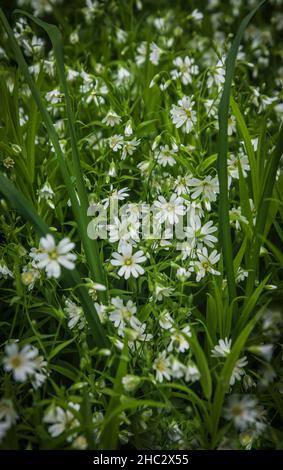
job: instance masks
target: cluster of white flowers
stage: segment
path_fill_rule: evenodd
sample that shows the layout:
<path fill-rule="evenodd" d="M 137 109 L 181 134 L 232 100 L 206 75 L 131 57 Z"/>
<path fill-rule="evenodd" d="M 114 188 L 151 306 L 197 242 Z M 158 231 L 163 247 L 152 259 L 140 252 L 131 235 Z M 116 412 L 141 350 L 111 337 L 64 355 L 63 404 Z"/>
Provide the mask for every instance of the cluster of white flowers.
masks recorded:
<path fill-rule="evenodd" d="M 167 380 L 184 378 L 185 382 L 190 382 L 192 383 L 200 379 L 200 373 L 195 363 L 191 359 L 185 364 L 178 359 L 172 354 L 168 355 L 166 351 L 162 351 L 154 361 L 153 364 L 153 368 L 156 374 L 156 380 L 161 383 L 165 379 Z"/>

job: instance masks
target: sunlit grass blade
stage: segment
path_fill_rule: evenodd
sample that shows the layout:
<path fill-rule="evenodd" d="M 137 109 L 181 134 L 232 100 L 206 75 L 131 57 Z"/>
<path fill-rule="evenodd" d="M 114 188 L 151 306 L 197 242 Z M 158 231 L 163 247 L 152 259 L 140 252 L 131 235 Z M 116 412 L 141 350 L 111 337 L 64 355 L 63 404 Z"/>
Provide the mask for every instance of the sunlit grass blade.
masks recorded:
<path fill-rule="evenodd" d="M 220 190 L 219 207 L 219 218 L 220 222 L 219 227 L 220 242 L 223 253 L 224 265 L 226 271 L 228 286 L 230 302 L 237 296 L 233 264 L 233 254 L 231 236 L 229 214 L 228 174 L 227 165 L 228 138 L 227 136 L 230 99 L 232 83 L 234 73 L 237 54 L 243 34 L 250 20 L 265 1 L 264 0 L 244 18 L 240 25 L 227 57 L 226 66 L 226 72 L 223 92 L 219 106 L 219 147 L 217 164 Z"/>
<path fill-rule="evenodd" d="M 64 270 L 64 275 L 66 282 L 72 286 L 77 291 L 81 301 L 85 315 L 87 320 L 93 337 L 97 346 L 102 347 L 108 346 L 108 342 L 103 328 L 101 324 L 92 300 L 90 298 L 86 289 L 82 284 L 80 275 L 76 269 L 71 271 Z M 21 214 L 23 218 L 32 223 L 39 236 L 44 236 L 51 231 L 48 226 L 41 217 L 40 218 L 31 205 L 6 177 L 0 174 L 0 193 L 2 193 L 6 200 L 10 202 L 15 209 Z"/>

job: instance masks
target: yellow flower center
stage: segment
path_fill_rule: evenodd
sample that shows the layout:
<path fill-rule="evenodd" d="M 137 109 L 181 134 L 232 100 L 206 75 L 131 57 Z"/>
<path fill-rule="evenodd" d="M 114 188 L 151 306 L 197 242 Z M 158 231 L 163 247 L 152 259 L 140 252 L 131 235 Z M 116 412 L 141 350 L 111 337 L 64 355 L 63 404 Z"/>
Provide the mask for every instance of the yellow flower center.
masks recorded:
<path fill-rule="evenodd" d="M 11 364 L 14 369 L 15 369 L 21 366 L 22 365 L 22 361 L 20 356 L 18 355 L 16 356 L 14 356 L 11 360 Z"/>
<path fill-rule="evenodd" d="M 186 114 L 188 118 L 191 118 L 192 114 L 191 115 L 191 110 L 190 110 L 186 108 L 185 111 Z"/>
<path fill-rule="evenodd" d="M 236 416 L 241 416 L 243 414 L 243 410 L 241 406 L 236 404 L 236 405 L 233 406 L 232 411 L 233 415 Z"/>
<path fill-rule="evenodd" d="M 209 263 L 206 261 L 204 261 L 201 263 L 203 268 L 205 269 L 203 270 L 207 270 L 209 267 Z"/>
<path fill-rule="evenodd" d="M 124 319 L 129 320 L 131 319 L 132 315 L 132 314 L 129 310 L 125 308 L 125 309 L 122 310 L 122 315 Z"/>
<path fill-rule="evenodd" d="M 125 257 L 124 259 L 124 263 L 126 266 L 130 266 L 134 263 L 133 262 L 131 257 Z"/>
<path fill-rule="evenodd" d="M 50 258 L 53 260 L 57 260 L 58 258 L 58 254 L 54 249 L 54 251 L 50 253 Z"/>
<path fill-rule="evenodd" d="M 156 365 L 157 369 L 161 372 L 164 372 L 166 370 L 166 366 L 165 362 L 161 359 L 159 360 L 158 360 Z"/>

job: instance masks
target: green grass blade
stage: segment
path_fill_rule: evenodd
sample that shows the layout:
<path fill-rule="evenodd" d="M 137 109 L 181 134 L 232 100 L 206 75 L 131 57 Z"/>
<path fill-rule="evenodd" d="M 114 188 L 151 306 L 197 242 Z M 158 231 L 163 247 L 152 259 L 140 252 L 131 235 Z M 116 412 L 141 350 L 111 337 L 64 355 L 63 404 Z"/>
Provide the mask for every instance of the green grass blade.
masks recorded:
<path fill-rule="evenodd" d="M 230 302 L 236 298 L 236 288 L 233 264 L 233 257 L 231 236 L 229 216 L 228 174 L 227 167 L 227 162 L 228 140 L 227 134 L 229 109 L 231 89 L 238 49 L 244 32 L 250 20 L 266 0 L 262 0 L 256 8 L 251 11 L 242 21 L 233 42 L 226 61 L 226 73 L 224 87 L 219 107 L 219 148 L 217 164 L 220 190 L 219 207 L 219 218 L 221 222 L 219 225 L 220 242 L 222 246 L 224 265 L 226 271 Z"/>
<path fill-rule="evenodd" d="M 258 183 L 257 174 L 256 159 L 249 132 L 244 120 L 243 116 L 237 104 L 232 96 L 230 98 L 230 103 L 232 111 L 236 119 L 240 133 L 240 134 L 243 139 L 248 157 L 250 166 L 253 195 L 253 198 L 256 208 L 258 203 L 258 197 L 259 187 Z"/>

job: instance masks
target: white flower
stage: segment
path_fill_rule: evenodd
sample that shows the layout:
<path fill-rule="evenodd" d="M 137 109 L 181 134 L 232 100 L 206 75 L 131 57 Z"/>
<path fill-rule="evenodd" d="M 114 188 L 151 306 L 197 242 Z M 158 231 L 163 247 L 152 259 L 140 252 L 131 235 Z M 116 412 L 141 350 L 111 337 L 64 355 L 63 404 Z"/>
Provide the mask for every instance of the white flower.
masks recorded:
<path fill-rule="evenodd" d="M 181 282 L 185 282 L 191 275 L 191 269 L 186 270 L 185 268 L 181 267 L 180 267 L 177 269 L 176 276 Z"/>
<path fill-rule="evenodd" d="M 109 235 L 109 240 L 111 243 L 119 241 L 118 247 L 118 251 L 120 251 L 129 244 L 133 244 L 134 242 L 139 240 L 139 221 L 131 218 L 125 219 L 121 221 L 116 217 L 114 219 L 114 224 L 108 225 Z"/>
<path fill-rule="evenodd" d="M 108 208 L 110 204 L 114 205 L 119 201 L 123 200 L 129 196 L 129 194 L 127 191 L 130 189 L 126 187 L 119 190 L 116 189 L 112 191 L 109 197 L 105 199 L 102 200 L 102 203 L 105 209 L 107 209 Z"/>
<path fill-rule="evenodd" d="M 6 279 L 9 276 L 13 278 L 14 276 L 13 272 L 10 270 L 8 268 L 5 262 L 3 261 L 4 260 L 0 261 L 0 278 L 3 277 Z"/>
<path fill-rule="evenodd" d="M 14 408 L 12 401 L 9 399 L 4 398 L 0 400 L 0 444 L 7 432 L 16 421 L 18 418 L 18 416 Z"/>
<path fill-rule="evenodd" d="M 241 282 L 245 280 L 248 276 L 248 271 L 243 269 L 244 268 L 239 267 L 236 275 L 236 282 Z"/>
<path fill-rule="evenodd" d="M 232 420 L 235 426 L 238 430 L 242 431 L 246 429 L 255 427 L 260 417 L 259 414 L 259 409 L 257 408 L 258 400 L 253 398 L 246 396 L 241 397 L 233 396 L 229 399 L 228 406 L 224 410 L 224 415 L 227 420 Z"/>
<path fill-rule="evenodd" d="M 127 155 L 132 155 L 140 143 L 140 139 L 135 139 L 136 138 L 126 141 L 123 142 L 123 148 L 121 157 L 123 161 L 125 159 Z"/>
<path fill-rule="evenodd" d="M 115 80 L 115 84 L 117 87 L 124 86 L 128 86 L 128 85 L 130 82 L 132 77 L 131 73 L 127 69 L 123 67 L 119 67 L 117 71 L 117 75 Z"/>
<path fill-rule="evenodd" d="M 103 304 L 95 302 L 94 305 L 100 320 L 103 325 L 106 321 L 108 317 L 107 314 L 107 307 Z"/>
<path fill-rule="evenodd" d="M 14 342 L 6 345 L 5 350 L 6 355 L 3 360 L 4 369 L 8 372 L 12 371 L 13 373 L 14 380 L 18 382 L 25 382 L 29 377 L 35 373 L 36 368 L 36 364 L 34 360 L 38 354 L 38 350 L 30 345 L 25 345 L 20 351 L 18 344 Z"/>
<path fill-rule="evenodd" d="M 230 136 L 236 132 L 236 118 L 232 115 L 228 117 L 228 127 L 227 132 L 228 136 Z"/>
<path fill-rule="evenodd" d="M 123 334 L 123 331 L 126 325 L 130 326 L 135 329 L 140 325 L 140 323 L 136 316 L 137 309 L 134 303 L 130 299 L 125 306 L 123 301 L 120 297 L 116 297 L 111 299 L 111 305 L 113 309 L 110 314 L 109 318 L 113 322 L 115 327 L 118 328 L 119 334 Z"/>
<path fill-rule="evenodd" d="M 79 404 L 69 403 L 70 409 L 65 410 L 59 406 L 53 407 L 47 412 L 43 420 L 44 422 L 49 424 L 48 431 L 52 437 L 56 437 L 60 435 L 64 432 L 70 430 L 79 426 L 79 422 L 71 410 L 78 411 L 80 407 Z M 69 441 L 73 438 L 70 436 L 66 439 Z"/>
<path fill-rule="evenodd" d="M 125 31 L 119 28 L 117 28 L 116 33 L 116 39 L 119 44 L 123 44 L 127 41 L 128 35 L 129 34 Z"/>
<path fill-rule="evenodd" d="M 241 378 L 245 373 L 244 368 L 248 363 L 246 356 L 241 357 L 243 358 L 238 359 L 234 368 L 231 375 L 229 383 L 232 387 L 235 383 L 235 382 L 241 380 Z"/>
<path fill-rule="evenodd" d="M 192 382 L 192 383 L 200 379 L 201 375 L 198 368 L 197 368 L 196 364 L 191 361 L 189 361 L 189 362 L 185 369 L 185 380 L 188 382 Z"/>
<path fill-rule="evenodd" d="M 204 105 L 206 109 L 207 116 L 213 119 L 216 119 L 217 115 L 217 109 L 216 100 L 214 99 L 207 99 L 204 101 Z"/>
<path fill-rule="evenodd" d="M 183 198 L 178 196 L 173 193 L 168 201 L 162 196 L 158 196 L 158 201 L 154 201 L 154 205 L 157 209 L 154 215 L 157 220 L 161 223 L 167 221 L 171 224 L 178 223 L 179 217 L 185 215 L 185 207 L 183 204 Z"/>
<path fill-rule="evenodd" d="M 174 125 L 178 128 L 182 127 L 182 129 L 185 133 L 189 133 L 192 129 L 196 121 L 196 113 L 193 109 L 195 103 L 193 99 L 186 96 L 184 96 L 181 100 L 177 101 L 179 106 L 172 105 L 170 112 L 172 120 Z"/>
<path fill-rule="evenodd" d="M 164 298 L 162 297 L 168 297 L 172 294 L 173 290 L 173 288 L 164 286 L 157 284 L 156 283 L 154 294 L 154 298 L 155 296 L 156 300 L 160 301 Z"/>
<path fill-rule="evenodd" d="M 229 215 L 230 223 L 231 225 L 235 225 L 236 230 L 241 230 L 241 226 L 240 222 L 244 224 L 248 224 L 249 223 L 246 217 L 242 214 L 241 209 L 241 207 L 235 208 L 234 206 L 233 208 L 229 210 Z"/>
<path fill-rule="evenodd" d="M 83 329 L 86 323 L 82 307 L 75 304 L 72 300 L 66 298 L 65 302 L 65 306 L 64 311 L 69 319 L 68 322 L 68 327 L 71 329 L 75 328 L 76 327 L 76 325 L 79 330 Z"/>
<path fill-rule="evenodd" d="M 137 54 L 135 60 L 138 66 L 141 66 L 145 62 L 147 54 L 147 49 L 148 47 L 147 42 L 143 42 L 138 46 L 137 50 Z"/>
<path fill-rule="evenodd" d="M 232 342 L 232 340 L 226 337 L 223 341 L 223 339 L 220 339 L 218 343 L 211 351 L 211 356 L 214 357 L 226 357 L 230 354 Z"/>
<path fill-rule="evenodd" d="M 179 175 L 175 181 L 174 184 L 174 189 L 177 194 L 179 196 L 183 194 L 189 194 L 189 184 L 191 177 L 190 175 L 186 175 L 182 176 Z"/>
<path fill-rule="evenodd" d="M 190 226 L 186 227 L 185 232 L 189 240 L 192 247 L 196 247 L 200 243 L 202 242 L 208 246 L 213 248 L 218 239 L 211 233 L 217 232 L 217 228 L 214 226 L 212 221 L 207 222 L 202 227 L 200 217 L 194 214 L 194 217 L 190 217 Z"/>
<path fill-rule="evenodd" d="M 205 273 L 210 273 L 216 275 L 220 275 L 220 272 L 216 270 L 213 266 L 215 264 L 219 261 L 220 257 L 220 254 L 215 250 L 214 249 L 210 255 L 208 255 L 207 247 L 203 247 L 202 251 L 197 251 L 198 261 L 194 261 L 193 265 L 196 271 L 196 281 L 198 282 L 207 274 Z"/>
<path fill-rule="evenodd" d="M 166 356 L 166 351 L 162 351 L 159 355 L 155 360 L 153 364 L 153 368 L 156 372 L 156 380 L 159 382 L 163 382 L 164 378 L 168 380 L 170 380 L 171 371 L 170 362 L 170 358 Z"/>
<path fill-rule="evenodd" d="M 272 357 L 274 346 L 273 344 L 262 344 L 260 345 L 252 346 L 248 349 L 253 353 L 263 357 L 266 361 L 270 361 Z"/>
<path fill-rule="evenodd" d="M 173 79 L 180 78 L 182 83 L 186 85 L 192 82 L 192 75 L 197 75 L 199 71 L 199 69 L 197 65 L 195 65 L 194 59 L 191 58 L 187 56 L 183 59 L 180 57 L 176 57 L 178 58 L 174 59 L 173 64 L 178 68 L 171 71 L 171 76 L 172 74 Z"/>
<path fill-rule="evenodd" d="M 186 369 L 185 365 L 178 359 L 174 356 L 170 355 L 169 360 L 170 358 L 170 363 L 171 371 L 170 373 L 173 378 L 175 378 L 179 379 L 183 377 L 185 373 Z"/>
<path fill-rule="evenodd" d="M 112 136 L 111 136 L 108 141 L 109 143 L 109 147 L 115 152 L 116 152 L 121 149 L 124 143 L 124 139 L 122 135 L 116 134 Z"/>
<path fill-rule="evenodd" d="M 90 279 L 88 279 L 87 288 L 88 286 L 88 292 L 91 297 L 95 300 L 97 299 L 97 292 L 100 291 L 106 291 L 107 287 L 103 284 L 97 283 L 93 281 Z"/>
<path fill-rule="evenodd" d="M 38 191 L 39 201 L 40 202 L 41 200 L 45 200 L 49 206 L 53 209 L 55 208 L 53 201 L 55 194 L 50 185 L 47 181 L 42 188 Z"/>
<path fill-rule="evenodd" d="M 192 13 L 191 14 L 192 19 L 193 19 L 197 22 L 201 22 L 203 18 L 204 14 L 197 9 L 194 9 Z"/>
<path fill-rule="evenodd" d="M 157 162 L 161 165 L 165 167 L 166 165 L 173 166 L 176 164 L 176 160 L 174 158 L 174 154 L 178 151 L 178 147 L 176 146 L 172 146 L 171 150 L 168 145 L 164 145 L 166 146 L 161 146 L 159 151 L 157 154 Z"/>
<path fill-rule="evenodd" d="M 240 165 L 244 179 L 245 178 L 247 177 L 247 173 L 250 169 L 249 160 L 248 161 L 248 156 L 246 155 L 242 152 L 240 152 L 238 157 L 232 154 L 230 154 L 230 158 L 228 160 L 228 171 L 229 183 L 231 183 L 231 178 L 238 179 L 239 179 L 239 165 Z"/>
<path fill-rule="evenodd" d="M 102 120 L 102 123 L 106 124 L 106 126 L 114 127 L 115 125 L 120 123 L 121 121 L 121 117 L 115 112 L 111 109 L 110 109 L 107 114 Z"/>
<path fill-rule="evenodd" d="M 126 280 L 131 276 L 136 278 L 140 275 L 144 274 L 144 269 L 139 265 L 146 261 L 146 257 L 141 249 L 135 253 L 132 253 L 132 245 L 127 245 L 121 250 L 121 254 L 116 252 L 113 253 L 111 263 L 114 266 L 120 266 L 120 269 L 118 270 L 118 274 L 120 277 L 124 276 Z"/>
<path fill-rule="evenodd" d="M 150 53 L 149 58 L 151 63 L 155 65 L 158 65 L 160 60 L 160 57 L 163 51 L 153 42 L 150 45 Z"/>
<path fill-rule="evenodd" d="M 125 375 L 122 379 L 122 383 L 125 390 L 125 391 L 130 392 L 134 391 L 139 385 L 141 381 L 141 378 L 135 375 L 127 374 L 129 375 Z"/>
<path fill-rule="evenodd" d="M 164 310 L 160 315 L 159 320 L 159 324 L 163 329 L 168 330 L 172 328 L 173 324 L 174 323 L 172 318 L 168 311 Z"/>
<path fill-rule="evenodd" d="M 21 274 L 21 280 L 24 285 L 28 287 L 28 290 L 32 290 L 35 284 L 36 280 L 40 278 L 40 273 L 37 269 L 30 267 L 26 266 L 23 268 L 23 272 Z"/>
<path fill-rule="evenodd" d="M 10 427 L 8 423 L 4 420 L 5 421 L 0 421 L 0 443 L 1 443 L 6 434 Z"/>
<path fill-rule="evenodd" d="M 76 260 L 76 255 L 69 252 L 74 248 L 75 244 L 71 242 L 68 237 L 64 238 L 56 245 L 54 237 L 50 234 L 48 234 L 40 239 L 40 247 L 37 252 L 31 251 L 30 255 L 34 260 L 36 267 L 39 269 L 45 268 L 48 278 L 54 277 L 55 278 L 59 278 L 61 274 L 61 266 L 65 267 L 66 269 L 71 270 L 75 267 L 74 261 Z"/>
<path fill-rule="evenodd" d="M 137 319 L 136 325 L 135 325 L 134 329 L 128 329 L 127 332 L 128 336 L 130 340 L 129 342 L 129 346 L 132 350 L 134 347 L 136 351 L 138 341 L 139 342 L 142 342 L 151 341 L 153 337 L 153 335 L 148 333 L 145 333 L 146 327 L 146 323 L 142 323 Z"/>
<path fill-rule="evenodd" d="M 15 423 L 18 418 L 18 415 L 15 410 L 13 404 L 13 402 L 9 399 L 2 398 L 0 401 L 0 426 L 4 421 L 9 427 L 11 426 Z"/>
<path fill-rule="evenodd" d="M 116 166 L 114 161 L 112 159 L 112 162 L 111 162 L 109 167 L 108 174 L 110 177 L 116 177 L 117 175 Z"/>
<path fill-rule="evenodd" d="M 72 442 L 72 448 L 76 449 L 77 450 L 86 450 L 88 447 L 88 443 L 86 437 L 82 435 L 77 436 L 79 437 L 74 438 L 76 439 Z"/>
<path fill-rule="evenodd" d="M 202 180 L 195 178 L 191 178 L 189 181 L 189 185 L 195 188 L 191 192 L 192 199 L 196 199 L 196 198 L 200 197 L 209 211 L 211 210 L 211 202 L 215 202 L 219 191 L 219 185 L 217 177 L 213 178 L 209 175 Z"/>
<path fill-rule="evenodd" d="M 124 132 L 125 136 L 129 137 L 130 136 L 133 134 L 133 130 L 131 120 L 129 120 L 126 125 L 125 128 Z"/>
<path fill-rule="evenodd" d="M 223 61 L 220 59 L 217 63 L 215 67 L 211 69 L 207 82 L 207 88 L 211 90 L 212 85 L 215 84 L 219 90 L 222 87 L 225 81 L 225 69 L 223 65 Z"/>
<path fill-rule="evenodd" d="M 174 349 L 178 352 L 184 352 L 189 349 L 189 343 L 187 337 L 191 336 L 190 326 L 187 326 L 180 331 L 174 328 L 170 330 L 171 335 L 171 339 L 167 349 L 169 353 L 170 352 Z"/>
<path fill-rule="evenodd" d="M 44 359 L 43 356 L 38 356 L 34 358 L 35 367 L 35 371 L 32 375 L 31 377 L 31 381 L 32 385 L 35 390 L 41 387 L 45 381 L 48 375 L 47 368 L 46 370 L 47 363 Z"/>

